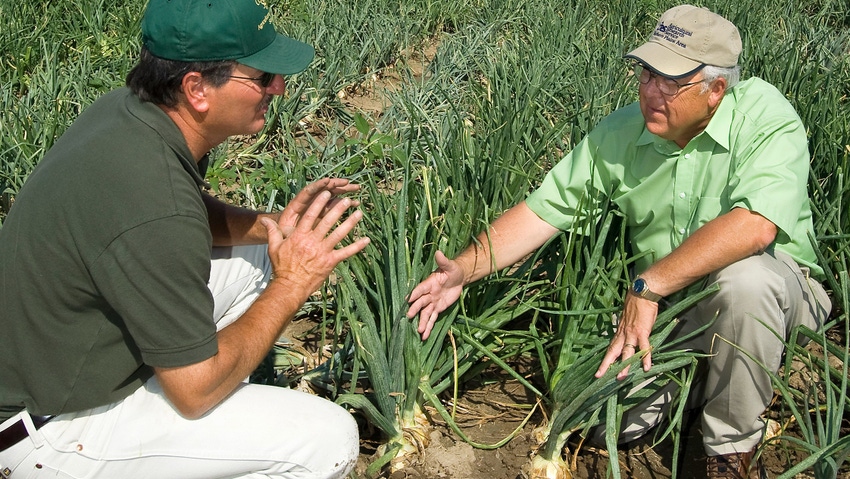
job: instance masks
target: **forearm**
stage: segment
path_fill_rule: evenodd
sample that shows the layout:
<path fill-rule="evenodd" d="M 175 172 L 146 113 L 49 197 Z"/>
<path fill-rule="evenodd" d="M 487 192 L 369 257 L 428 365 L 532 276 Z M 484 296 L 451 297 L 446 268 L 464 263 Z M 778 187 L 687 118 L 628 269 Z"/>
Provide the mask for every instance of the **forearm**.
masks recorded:
<path fill-rule="evenodd" d="M 675 293 L 707 275 L 740 260 L 763 251 L 775 240 L 777 229 L 773 223 L 757 213 L 741 208 L 735 209 L 703 225 L 667 256 L 658 261 L 641 274 L 655 293 L 665 296 Z"/>
<path fill-rule="evenodd" d="M 507 211 L 494 221 L 488 229 L 478 235 L 476 242 L 470 245 L 454 259 L 461 265 L 464 272 L 464 283 L 468 284 L 478 280 L 494 272 L 513 265 L 538 248 L 559 231 L 538 217 L 523 201 Z"/>
<path fill-rule="evenodd" d="M 260 222 L 261 217 L 269 217 L 275 220 L 279 217 L 279 213 L 269 214 L 262 213 L 246 208 L 242 208 L 227 204 L 205 193 L 203 197 L 207 210 L 214 246 L 231 246 L 251 244 L 262 244 L 267 242 L 266 230 Z"/>
<path fill-rule="evenodd" d="M 272 281 L 248 310 L 236 321 L 218 332 L 218 351 L 216 355 L 202 362 L 178 368 L 157 368 L 156 373 L 169 400 L 185 416 L 191 418 L 200 417 L 223 400 L 247 377 L 256 369 L 310 293 L 300 284 L 280 278 Z"/>

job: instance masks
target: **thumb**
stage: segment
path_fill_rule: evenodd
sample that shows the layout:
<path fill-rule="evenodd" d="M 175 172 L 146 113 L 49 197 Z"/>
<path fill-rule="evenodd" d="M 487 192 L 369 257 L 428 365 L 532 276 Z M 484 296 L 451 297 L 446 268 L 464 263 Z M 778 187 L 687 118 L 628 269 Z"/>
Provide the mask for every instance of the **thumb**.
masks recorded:
<path fill-rule="evenodd" d="M 443 269 L 450 268 L 452 263 L 442 251 L 438 250 L 435 254 L 435 261 L 439 269 Z"/>
<path fill-rule="evenodd" d="M 271 219 L 267 218 L 262 218 L 261 222 L 266 229 L 267 233 L 267 237 L 269 246 L 275 246 L 282 242 L 283 238 L 283 235 L 277 223 Z"/>

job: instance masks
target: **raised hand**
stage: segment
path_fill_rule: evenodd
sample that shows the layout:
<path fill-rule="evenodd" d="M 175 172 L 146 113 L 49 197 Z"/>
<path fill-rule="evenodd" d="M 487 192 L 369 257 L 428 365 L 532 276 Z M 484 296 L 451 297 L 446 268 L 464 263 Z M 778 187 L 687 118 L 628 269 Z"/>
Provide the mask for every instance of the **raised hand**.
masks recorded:
<path fill-rule="evenodd" d="M 331 201 L 329 201 L 325 208 L 317 217 L 319 219 L 332 207 L 342 199 L 338 197 L 343 194 L 357 191 L 361 186 L 351 183 L 347 179 L 333 178 L 323 178 L 312 183 L 304 187 L 287 205 L 282 212 L 278 224 L 285 238 L 289 235 L 310 206 L 322 192 L 329 192 L 331 195 Z M 359 202 L 355 200 L 351 203 L 353 207 L 359 206 Z"/>
<path fill-rule="evenodd" d="M 350 192 L 348 184 L 333 186 L 333 179 L 330 184 L 321 180 L 303 189 L 290 204 L 291 210 L 281 215 L 278 222 L 268 218 L 262 220 L 268 234 L 269 254 L 273 268 L 275 281 L 285 281 L 294 288 L 303 290 L 308 295 L 318 289 L 338 263 L 363 250 L 369 243 L 369 238 L 360 238 L 345 247 L 337 247 L 362 218 L 363 213 L 357 209 L 339 224 L 345 212 L 360 203 L 348 198 L 335 198 L 335 191 L 345 190 Z"/>

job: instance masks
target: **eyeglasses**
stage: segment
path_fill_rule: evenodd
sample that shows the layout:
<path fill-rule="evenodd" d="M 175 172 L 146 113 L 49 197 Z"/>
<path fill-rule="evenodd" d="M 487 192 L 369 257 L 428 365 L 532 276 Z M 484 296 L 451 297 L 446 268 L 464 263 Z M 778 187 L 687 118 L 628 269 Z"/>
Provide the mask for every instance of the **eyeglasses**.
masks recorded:
<path fill-rule="evenodd" d="M 644 85 L 648 84 L 652 78 L 655 78 L 655 83 L 658 89 L 663 95 L 673 97 L 683 88 L 700 83 L 704 80 L 699 80 L 683 84 L 680 84 L 673 79 L 658 74 L 652 71 L 644 65 L 640 63 L 634 63 L 633 68 L 634 72 L 640 83 Z M 697 71 L 702 68 L 701 66 Z"/>
<path fill-rule="evenodd" d="M 263 72 L 261 76 L 257 77 L 250 77 L 244 76 L 230 75 L 229 78 L 242 79 L 250 80 L 258 82 L 261 87 L 266 88 L 271 85 L 275 78 L 276 74 L 273 73 Z"/>

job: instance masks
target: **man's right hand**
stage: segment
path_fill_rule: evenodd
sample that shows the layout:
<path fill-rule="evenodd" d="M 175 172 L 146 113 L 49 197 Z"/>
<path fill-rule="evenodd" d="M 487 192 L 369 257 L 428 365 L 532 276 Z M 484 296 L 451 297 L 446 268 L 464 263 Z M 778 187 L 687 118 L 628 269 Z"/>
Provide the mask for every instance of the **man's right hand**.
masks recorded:
<path fill-rule="evenodd" d="M 464 283 L 464 273 L 458 262 L 449 259 L 439 250 L 434 256 L 438 268 L 423 281 L 414 288 L 407 301 L 411 304 L 407 313 L 408 318 L 414 318 L 418 313 L 420 317 L 418 329 L 423 341 L 428 338 L 439 314 L 459 299 Z"/>

